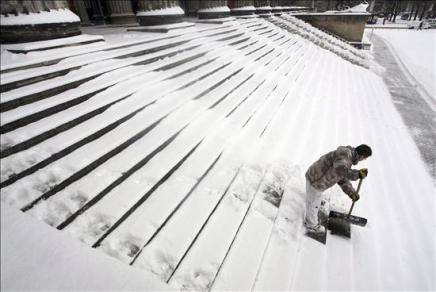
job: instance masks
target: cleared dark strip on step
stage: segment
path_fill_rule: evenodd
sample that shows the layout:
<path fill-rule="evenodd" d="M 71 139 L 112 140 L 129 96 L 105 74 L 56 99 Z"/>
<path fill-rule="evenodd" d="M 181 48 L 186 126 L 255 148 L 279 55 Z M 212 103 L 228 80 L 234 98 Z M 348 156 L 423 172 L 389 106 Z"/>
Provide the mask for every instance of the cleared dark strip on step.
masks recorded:
<path fill-rule="evenodd" d="M 105 72 L 101 72 L 89 77 L 58 86 L 50 89 L 35 93 L 24 96 L 8 101 L 4 102 L 0 104 L 0 112 L 4 112 L 18 107 L 22 105 L 29 104 L 55 95 L 63 92 L 77 87 L 82 84 L 106 73 L 122 68 L 129 66 L 136 65 L 142 65 L 149 64 L 168 57 L 169 58 L 181 53 L 195 49 L 202 45 L 196 45 L 184 49 L 178 50 L 158 56 L 142 61 L 124 66 L 119 67 Z"/>
<path fill-rule="evenodd" d="M 248 56 L 262 49 L 268 45 L 266 44 L 265 44 L 260 47 L 245 54 L 245 56 Z"/>
<path fill-rule="evenodd" d="M 257 39 L 256 41 L 254 41 L 240 48 L 238 48 L 238 50 L 242 50 L 259 42 Z"/>
<path fill-rule="evenodd" d="M 21 210 L 24 212 L 34 207 L 38 203 L 42 200 L 47 199 L 81 178 L 92 171 L 99 166 L 117 154 L 121 152 L 135 142 L 143 137 L 149 132 L 157 126 L 161 121 L 167 117 L 166 115 L 160 119 L 144 129 L 121 144 L 105 154 L 85 167 L 75 173 L 42 195 L 25 206 Z"/>
<path fill-rule="evenodd" d="M 166 53 L 168 54 L 158 56 L 142 61 L 132 64 L 130 65 L 146 65 L 160 60 L 165 58 L 169 58 L 177 55 L 178 54 L 195 49 L 199 47 L 201 47 L 201 45 L 195 45 L 181 50 L 175 51 L 171 53 Z"/>
<path fill-rule="evenodd" d="M 252 32 L 255 32 L 268 29 L 269 27 L 270 26 L 266 26 L 252 30 Z"/>
<path fill-rule="evenodd" d="M 86 101 L 99 93 L 104 91 L 113 85 L 107 87 L 90 93 L 82 96 L 78 98 L 74 99 L 68 101 L 32 114 L 26 116 L 8 123 L 0 127 L 0 133 L 4 134 L 17 129 L 25 126 L 32 123 L 44 118 L 62 111 Z"/>
<path fill-rule="evenodd" d="M 204 37 L 212 37 L 221 35 L 226 34 L 233 32 L 235 32 L 239 30 L 237 29 L 232 29 L 232 30 L 216 33 L 215 33 L 203 36 Z"/>
<path fill-rule="evenodd" d="M 221 41 L 225 41 L 236 38 L 243 36 L 246 33 L 239 33 L 241 34 L 237 34 L 235 35 L 229 36 L 216 40 L 217 42 Z"/>
<path fill-rule="evenodd" d="M 233 62 L 229 62 L 209 72 L 194 80 L 193 80 L 186 84 L 174 90 L 174 91 L 178 91 L 186 88 L 194 84 L 199 81 L 204 79 L 209 76 L 210 76 L 215 73 L 223 69 L 232 63 Z"/>
<path fill-rule="evenodd" d="M 239 167 L 235 174 L 228 185 L 223 193 L 206 220 L 202 225 L 200 229 L 197 233 L 187 249 L 180 260 L 178 262 L 176 266 L 173 270 L 172 272 L 166 280 L 167 284 L 171 279 L 175 272 L 178 268 L 180 264 L 186 256 L 192 247 L 207 224 L 214 214 L 220 204 L 230 189 L 230 188 L 238 175 L 240 171 L 241 167 Z"/>
<path fill-rule="evenodd" d="M 192 99 L 195 100 L 199 99 L 211 91 L 215 89 L 224 83 L 229 80 L 243 70 L 244 69 L 243 67 L 235 71 L 221 80 L 219 82 L 208 88 Z"/>
<path fill-rule="evenodd" d="M 267 36 L 267 38 L 271 38 L 279 34 L 279 32 L 275 33 L 269 36 Z M 271 41 L 275 41 L 277 40 L 273 40 Z M 283 35 L 282 37 L 284 37 Z M 279 39 L 280 39 L 280 38 L 279 37 Z"/>
<path fill-rule="evenodd" d="M 75 66 L 77 67 L 73 67 L 66 69 L 57 71 L 46 74 L 40 75 L 33 77 L 12 82 L 4 84 L 1 84 L 0 88 L 0 92 L 2 93 L 15 89 L 42 81 L 48 79 L 66 75 L 72 71 L 80 69 L 83 66 Z"/>
<path fill-rule="evenodd" d="M 267 124 L 264 128 L 259 136 L 259 138 L 263 137 L 264 134 L 268 128 L 272 121 L 275 117 L 275 116 L 276 115 L 272 116 L 269 120 Z M 280 108 L 288 96 L 289 94 L 289 90 L 282 99 L 280 103 Z"/>
<path fill-rule="evenodd" d="M 229 44 L 229 46 L 233 46 L 247 41 L 252 37 L 247 37 L 241 40 L 239 40 Z"/>
<path fill-rule="evenodd" d="M 102 240 L 103 240 L 121 224 L 138 208 L 145 202 L 154 191 L 158 188 L 178 169 L 192 154 L 198 147 L 202 142 L 202 140 L 194 146 L 184 157 L 165 174 L 157 183 L 138 200 L 129 210 L 110 227 L 100 238 L 96 243 L 94 243 L 92 247 L 98 247 Z"/>
<path fill-rule="evenodd" d="M 273 56 L 275 57 L 271 59 L 271 60 L 264 64 L 264 66 L 268 66 L 272 61 L 276 59 L 284 53 L 280 52 L 275 56 Z"/>
<path fill-rule="evenodd" d="M 186 127 L 185 126 L 165 141 L 145 157 L 125 172 L 122 175 L 94 197 L 73 214 L 60 224 L 57 227 L 57 229 L 62 230 L 87 210 L 96 204 L 112 190 L 149 162 L 151 159 L 168 146 Z M 108 229 L 105 233 L 109 234 L 116 227 L 118 220 L 112 227 Z M 157 182 L 151 190 L 155 190 L 159 184 L 162 181 Z"/>
<path fill-rule="evenodd" d="M 284 35 L 280 37 L 278 37 L 278 38 L 273 40 L 273 41 L 277 41 L 282 39 L 286 36 Z"/>
<path fill-rule="evenodd" d="M 201 53 L 200 53 L 178 61 L 164 66 L 158 68 L 153 70 L 154 71 L 166 71 L 168 70 L 184 64 L 191 61 L 204 56 L 208 53 L 207 52 L 203 52 Z"/>
<path fill-rule="evenodd" d="M 142 252 L 145 247 L 149 244 L 169 221 L 172 217 L 179 209 L 194 191 L 202 181 L 208 174 L 213 168 L 222 156 L 222 151 L 214 161 L 202 175 L 184 197 L 178 204 L 175 208 L 165 220 L 155 231 L 153 234 L 142 247 L 138 251 L 134 256 L 129 265 L 133 265 L 136 260 Z M 98 247 L 101 243 L 102 240 L 98 240 L 93 246 Z"/>
<path fill-rule="evenodd" d="M 147 107 L 155 103 L 155 100 L 118 120 L 114 122 L 92 134 L 84 138 L 62 150 L 54 154 L 42 161 L 17 174 L 15 174 L 0 184 L 0 188 L 5 187 L 26 176 L 31 174 L 55 161 L 71 153 L 77 149 L 97 139 L 130 119 Z M 37 143 L 29 147 L 31 147 L 50 137 L 43 137 L 40 141 L 36 141 Z M 105 106 L 106 108 L 102 112 L 112 105 L 124 99 L 124 98 L 115 102 L 110 105 Z M 56 133 L 51 136 L 57 135 Z"/>
<path fill-rule="evenodd" d="M 262 23 L 258 23 L 251 25 L 245 27 L 248 28 L 259 26 L 264 25 L 263 23 Z"/>
<path fill-rule="evenodd" d="M 140 56 L 157 52 L 163 50 L 176 47 L 177 46 L 185 44 L 191 41 L 192 40 L 182 40 L 184 41 L 180 41 L 151 48 L 133 52 L 120 56 L 112 58 L 115 59 L 123 59 L 132 57 L 136 57 Z"/>
<path fill-rule="evenodd" d="M 268 55 L 274 51 L 275 50 L 274 48 L 270 50 L 265 53 L 254 60 L 256 62 Z"/>
<path fill-rule="evenodd" d="M 233 114 L 239 107 L 240 106 L 256 91 L 265 83 L 266 79 L 264 79 L 261 83 L 256 86 L 243 100 L 237 105 L 227 114 L 225 118 L 227 118 Z"/>
<path fill-rule="evenodd" d="M 215 57 L 217 58 L 212 59 L 190 68 L 179 73 L 173 75 L 163 80 L 170 80 L 179 77 L 183 75 L 194 71 L 204 66 L 213 62 L 219 58 L 220 57 Z"/>
<path fill-rule="evenodd" d="M 259 35 L 263 35 L 274 31 L 274 29 L 272 29 L 258 34 Z"/>
<path fill-rule="evenodd" d="M 218 105 L 219 104 L 232 93 L 249 80 L 256 74 L 254 73 L 253 73 L 234 88 L 232 89 L 221 98 L 208 108 L 208 109 L 212 109 Z"/>
<path fill-rule="evenodd" d="M 45 47 L 36 49 L 24 50 L 19 50 L 9 49 L 7 50 L 13 53 L 23 53 L 25 54 L 31 52 L 40 51 L 44 51 L 61 48 L 68 47 L 75 47 L 88 44 L 100 42 L 105 42 L 105 40 L 103 39 L 96 39 L 92 40 L 80 42 L 68 44 L 58 45 L 57 46 Z"/>

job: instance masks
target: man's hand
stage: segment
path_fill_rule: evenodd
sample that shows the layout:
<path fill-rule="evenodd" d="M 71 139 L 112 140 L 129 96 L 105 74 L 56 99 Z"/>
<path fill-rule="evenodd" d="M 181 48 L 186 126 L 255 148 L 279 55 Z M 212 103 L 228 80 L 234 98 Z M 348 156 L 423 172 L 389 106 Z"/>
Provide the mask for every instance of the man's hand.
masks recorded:
<path fill-rule="evenodd" d="M 367 177 L 368 173 L 368 169 L 364 168 L 362 169 L 360 169 L 358 175 L 359 179 L 363 179 Z"/>
<path fill-rule="evenodd" d="M 349 196 L 353 202 L 354 202 L 358 201 L 360 197 L 358 193 L 354 191 L 355 192 L 350 193 L 352 194 L 350 195 Z"/>

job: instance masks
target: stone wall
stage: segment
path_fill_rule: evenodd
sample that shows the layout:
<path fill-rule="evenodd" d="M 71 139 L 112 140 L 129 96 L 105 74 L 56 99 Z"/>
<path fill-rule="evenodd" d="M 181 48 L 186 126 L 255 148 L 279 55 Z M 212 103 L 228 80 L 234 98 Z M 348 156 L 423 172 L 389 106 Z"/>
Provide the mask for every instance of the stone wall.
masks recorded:
<path fill-rule="evenodd" d="M 320 29 L 328 31 L 350 42 L 362 42 L 363 32 L 369 15 L 365 14 L 343 14 L 339 15 L 331 14 L 326 15 L 318 14 L 297 14 L 293 16 L 307 22 L 316 27 Z"/>

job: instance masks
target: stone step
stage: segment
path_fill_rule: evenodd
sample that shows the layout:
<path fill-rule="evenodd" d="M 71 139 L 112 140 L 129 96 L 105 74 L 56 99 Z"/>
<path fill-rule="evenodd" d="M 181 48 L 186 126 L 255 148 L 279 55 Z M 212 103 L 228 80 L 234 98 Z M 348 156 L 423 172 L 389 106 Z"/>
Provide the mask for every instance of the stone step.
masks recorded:
<path fill-rule="evenodd" d="M 17 53 L 25 54 L 31 52 L 38 51 L 42 51 L 65 47 L 72 47 L 77 46 L 99 42 L 104 42 L 105 40 L 103 36 L 95 35 L 86 35 L 82 34 L 82 35 L 51 40 L 25 43 L 9 45 L 4 45 L 3 48 L 13 53 L 19 54 Z"/>

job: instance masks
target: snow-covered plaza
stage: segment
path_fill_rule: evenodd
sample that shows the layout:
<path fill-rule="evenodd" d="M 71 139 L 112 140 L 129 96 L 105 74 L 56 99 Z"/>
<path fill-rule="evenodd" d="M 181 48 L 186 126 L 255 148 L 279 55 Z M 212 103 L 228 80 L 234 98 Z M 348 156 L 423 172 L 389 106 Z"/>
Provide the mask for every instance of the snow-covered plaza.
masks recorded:
<path fill-rule="evenodd" d="M 366 29 L 365 38 L 373 44 L 371 50 L 360 50 L 288 14 L 266 18 L 231 18 L 218 22 L 199 22 L 164 33 L 144 32 L 120 26 L 82 27 L 82 35 L 46 41 L 1 46 L 1 290 L 377 290 L 436 290 L 436 216 L 435 193 L 436 106 L 435 81 L 436 30 Z M 351 226 L 351 239 L 328 234 L 326 246 L 305 236 L 303 223 L 306 200 L 305 171 L 317 158 L 341 145 L 354 145 L 369 144 L 375 153 L 358 166 L 368 168 L 368 176 L 364 181 L 353 213 L 368 219 L 367 227 Z M 336 186 L 326 191 L 322 209 L 348 212 L 352 201 Z"/>

